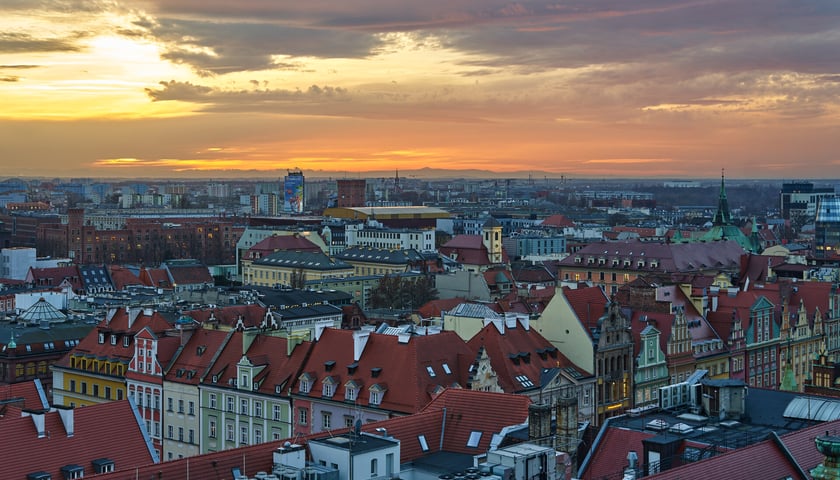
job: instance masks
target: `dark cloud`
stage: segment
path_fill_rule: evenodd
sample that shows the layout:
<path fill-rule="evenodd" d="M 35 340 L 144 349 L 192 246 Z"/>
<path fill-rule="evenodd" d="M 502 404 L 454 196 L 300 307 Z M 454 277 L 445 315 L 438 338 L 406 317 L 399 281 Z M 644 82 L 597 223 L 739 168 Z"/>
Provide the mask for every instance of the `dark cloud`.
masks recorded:
<path fill-rule="evenodd" d="M 153 23 L 146 20 L 138 21 L 136 25 L 148 29 L 149 34 L 165 44 L 167 48 L 162 57 L 177 63 L 186 64 L 205 74 L 214 74 L 282 68 L 288 68 L 295 63 L 277 63 L 272 56 L 336 58 L 360 58 L 368 56 L 382 42 L 370 33 L 304 28 L 269 23 L 209 22 L 163 18 Z"/>
<path fill-rule="evenodd" d="M 0 82 L 14 83 L 19 81 L 19 77 L 17 76 L 0 76 Z"/>
<path fill-rule="evenodd" d="M 346 99 L 348 93 L 345 89 L 336 87 L 312 85 L 304 90 L 263 89 L 241 90 L 228 90 L 218 89 L 186 82 L 171 81 L 159 83 L 162 88 L 156 89 L 146 89 L 146 94 L 154 101 L 183 101 L 202 104 L 225 105 L 225 104 L 234 105 L 243 110 L 249 110 L 255 105 L 285 102 L 291 103 L 298 102 L 307 102 L 340 99 Z"/>
<path fill-rule="evenodd" d="M 42 52 L 73 52 L 81 50 L 76 42 L 79 37 L 67 38 L 36 38 L 24 33 L 0 33 L 0 53 L 19 53 Z"/>

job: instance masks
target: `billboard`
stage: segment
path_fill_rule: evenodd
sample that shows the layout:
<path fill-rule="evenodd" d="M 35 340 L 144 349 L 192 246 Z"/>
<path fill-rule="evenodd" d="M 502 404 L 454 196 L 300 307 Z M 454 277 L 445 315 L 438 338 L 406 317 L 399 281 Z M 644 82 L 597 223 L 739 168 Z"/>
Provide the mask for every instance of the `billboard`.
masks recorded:
<path fill-rule="evenodd" d="M 290 172 L 284 179 L 283 211 L 295 214 L 303 213 L 304 209 L 304 175 L 300 172 Z"/>

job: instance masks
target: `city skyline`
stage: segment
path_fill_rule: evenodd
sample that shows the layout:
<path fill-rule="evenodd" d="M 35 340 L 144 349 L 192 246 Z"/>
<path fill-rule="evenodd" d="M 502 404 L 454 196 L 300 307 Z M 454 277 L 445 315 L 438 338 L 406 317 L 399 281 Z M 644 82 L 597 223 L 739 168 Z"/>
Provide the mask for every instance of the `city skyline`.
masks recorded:
<path fill-rule="evenodd" d="M 840 178 L 840 142 L 837 138 L 840 98 L 840 5 L 831 2 L 705 1 L 577 2 L 472 0 L 448 1 L 360 0 L 342 3 L 319 0 L 313 2 L 192 0 L 114 2 L 13 0 L 0 3 L 0 103 L 0 163 L 7 176 L 190 178 L 274 177 L 297 167 L 314 176 L 343 172 L 350 177 L 381 171 L 436 169 L 523 172 L 583 178 L 613 177 L 714 178 L 725 168 L 727 178 Z"/>

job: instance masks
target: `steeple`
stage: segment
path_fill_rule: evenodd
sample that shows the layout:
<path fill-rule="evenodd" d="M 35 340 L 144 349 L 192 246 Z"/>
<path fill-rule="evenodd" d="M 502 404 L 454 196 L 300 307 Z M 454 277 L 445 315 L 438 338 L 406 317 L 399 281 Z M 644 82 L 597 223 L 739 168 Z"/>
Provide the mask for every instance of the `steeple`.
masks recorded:
<path fill-rule="evenodd" d="M 725 182 L 724 171 L 722 168 L 721 175 L 721 184 L 720 188 L 718 209 L 714 217 L 713 222 L 713 226 L 723 226 L 731 224 L 731 217 L 728 206 L 728 203 L 725 190 Z"/>

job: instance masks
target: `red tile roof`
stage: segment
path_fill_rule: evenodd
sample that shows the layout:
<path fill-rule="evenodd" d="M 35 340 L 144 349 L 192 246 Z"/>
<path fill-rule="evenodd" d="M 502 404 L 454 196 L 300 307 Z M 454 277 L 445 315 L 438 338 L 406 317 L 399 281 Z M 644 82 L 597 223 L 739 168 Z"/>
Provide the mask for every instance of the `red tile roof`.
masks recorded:
<path fill-rule="evenodd" d="M 36 286 L 48 286 L 55 287 L 60 285 L 65 279 L 71 284 L 74 291 L 78 292 L 83 289 L 80 272 L 77 265 L 72 266 L 39 268 L 30 268 L 26 280 Z"/>
<path fill-rule="evenodd" d="M 223 348 L 233 334 L 234 330 L 218 330 L 206 328 L 202 328 L 193 331 L 181 352 L 166 373 L 166 380 L 181 383 L 197 385 L 209 371 L 212 364 L 212 360 L 218 351 Z"/>
<path fill-rule="evenodd" d="M 418 311 L 421 317 L 426 319 L 433 318 L 441 318 L 441 311 L 447 311 L 451 310 L 461 303 L 466 303 L 466 299 L 462 297 L 454 297 L 456 298 L 444 299 L 439 299 L 428 302 L 419 308 Z"/>
<path fill-rule="evenodd" d="M 173 286 L 165 269 L 145 268 L 141 270 L 139 277 L 144 285 L 157 288 L 170 288 Z"/>
<path fill-rule="evenodd" d="M 607 427 L 599 443 L 593 447 L 595 449 L 581 477 L 582 480 L 592 480 L 610 478 L 621 478 L 623 469 L 628 466 L 627 455 L 629 451 L 635 451 L 641 460 L 643 456 L 643 440 L 653 437 L 653 433 L 613 427 Z"/>
<path fill-rule="evenodd" d="M 603 290 L 599 287 L 588 287 L 573 289 L 566 287 L 562 287 L 562 293 L 577 316 L 582 325 L 586 328 L 588 332 L 597 327 L 597 321 L 604 314 L 608 299 Z"/>
<path fill-rule="evenodd" d="M 278 251 L 285 250 L 319 253 L 323 253 L 321 248 L 306 238 L 297 234 L 292 235 L 274 235 L 266 238 L 260 241 L 253 246 L 245 253 L 244 258 L 249 260 L 262 258 Z"/>
<path fill-rule="evenodd" d="M 547 217 L 542 221 L 540 225 L 544 226 L 553 227 L 574 227 L 575 223 L 570 219 L 564 215 L 560 214 L 555 214 Z"/>
<path fill-rule="evenodd" d="M 451 258 L 455 255 L 454 260 L 462 264 L 473 265 L 490 265 L 488 250 L 483 243 L 482 235 L 457 235 L 438 249 L 441 254 Z M 503 263 L 509 263 L 509 257 L 503 248 L 502 255 L 502 259 Z"/>
<path fill-rule="evenodd" d="M 4 385 L 0 386 L 0 404 L 7 405 L 13 405 L 21 409 L 25 408 L 30 409 L 42 409 L 49 408 L 49 402 L 39 378 L 34 380 Z M 4 412 L 0 409 L 0 415 L 7 415 L 11 412 Z"/>
<path fill-rule="evenodd" d="M 124 267 L 117 265 L 109 265 L 109 270 L 110 276 L 115 289 L 118 291 L 124 290 L 126 286 L 135 285 L 143 285 L 143 284 L 139 277 L 130 270 Z"/>
<path fill-rule="evenodd" d="M 486 451 L 494 433 L 500 432 L 504 427 L 523 423 L 527 420 L 530 401 L 526 396 L 474 391 L 451 388 L 443 391 L 419 413 L 362 425 L 362 430 L 373 434 L 377 428 L 386 428 L 387 434 L 400 440 L 401 463 L 414 460 L 427 454 L 441 451 L 441 435 L 444 439 L 442 450 L 457 453 L 474 454 Z M 205 454 L 161 463 L 125 468 L 117 464 L 115 473 L 101 475 L 94 477 L 110 480 L 129 480 L 155 478 L 169 479 L 178 478 L 230 478 L 232 468 L 237 467 L 244 473 L 250 476 L 259 471 L 271 472 L 272 466 L 272 452 L 287 441 L 282 440 Z M 482 432 L 478 448 L 466 447 L 467 441 L 474 430 Z M 324 437 L 324 432 L 294 439 L 296 444 L 305 444 L 308 439 Z M 419 435 L 425 435 L 429 451 L 423 453 L 418 440 Z M 343 429 L 331 431 L 335 435 L 345 433 Z M 443 420 L 445 412 L 446 417 L 445 428 Z"/>
<path fill-rule="evenodd" d="M 290 355 L 287 355 L 287 338 L 239 332 L 235 332 L 230 339 L 224 346 L 222 351 L 209 373 L 216 377 L 218 385 L 227 386 L 231 380 L 237 380 L 237 364 L 245 355 L 253 365 L 264 367 L 253 380 L 260 383 L 259 392 L 274 395 L 276 387 L 281 387 L 284 393 L 299 376 L 313 344 L 307 341 L 295 346 Z M 244 335 L 255 335 L 247 349 L 243 352 Z M 212 377 L 208 377 L 203 380 L 208 383 L 212 381 Z"/>
<path fill-rule="evenodd" d="M 525 329 L 518 320 L 513 327 L 505 327 L 505 321 L 501 320 L 498 327 L 493 323 L 487 324 L 468 341 L 469 347 L 478 355 L 479 349 L 483 348 L 489 357 L 491 366 L 497 375 L 497 380 L 501 388 L 507 393 L 519 393 L 544 387 L 541 383 L 541 377 L 544 370 L 559 367 L 573 367 L 570 361 L 559 353 L 552 343 L 534 329 Z M 532 385 L 526 387 L 517 377 L 526 376 Z"/>
<path fill-rule="evenodd" d="M 252 327 L 259 326 L 262 322 L 266 313 L 266 308 L 257 304 L 251 304 L 249 305 L 236 305 L 224 306 L 206 309 L 184 311 L 183 314 L 192 318 L 202 324 L 216 322 L 220 325 L 231 327 L 235 327 L 238 321 L 241 319 L 245 327 Z"/>
<path fill-rule="evenodd" d="M 174 286 L 179 285 L 213 284 L 214 280 L 207 266 L 201 265 L 169 265 L 167 268 Z"/>
<path fill-rule="evenodd" d="M 0 448 L 4 453 L 2 478 L 23 479 L 30 473 L 44 471 L 50 473 L 53 479 L 62 479 L 61 467 L 75 464 L 83 467 L 85 478 L 93 474 L 91 461 L 106 458 L 114 461 L 115 468 L 126 470 L 153 463 L 154 456 L 137 412 L 127 400 L 123 400 L 72 409 L 73 421 L 73 436 L 68 435 L 58 411 L 51 411 L 44 415 L 46 437 L 39 438 L 32 418 L 27 416 L 4 420 L 2 424 L 3 434 L 0 438 Z"/>
<path fill-rule="evenodd" d="M 455 332 L 447 331 L 431 335 L 414 335 L 404 344 L 398 335 L 370 333 L 362 354 L 357 362 L 354 358 L 354 331 L 326 328 L 315 345 L 303 371 L 311 373 L 315 377 L 310 396 L 313 401 L 320 399 L 324 380 L 328 375 L 334 377 L 337 382 L 333 399 L 345 399 L 345 382 L 352 379 L 362 386 L 357 401 L 360 405 L 401 413 L 414 413 L 431 401 L 434 390 L 455 385 L 466 386 L 468 379 L 467 373 L 475 355 Z M 374 384 L 387 385 L 388 389 L 383 396 L 379 406 L 369 404 L 369 389 Z M 354 373 L 348 373 L 347 365 L 358 363 Z M 336 363 L 328 373 L 325 364 L 331 361 Z M 447 374 L 442 366 L 446 362 L 451 373 Z M 381 369 L 374 378 L 372 370 L 376 368 Z M 426 368 L 430 368 L 436 373 L 433 378 Z M 297 382 L 293 393 L 299 394 Z"/>

